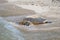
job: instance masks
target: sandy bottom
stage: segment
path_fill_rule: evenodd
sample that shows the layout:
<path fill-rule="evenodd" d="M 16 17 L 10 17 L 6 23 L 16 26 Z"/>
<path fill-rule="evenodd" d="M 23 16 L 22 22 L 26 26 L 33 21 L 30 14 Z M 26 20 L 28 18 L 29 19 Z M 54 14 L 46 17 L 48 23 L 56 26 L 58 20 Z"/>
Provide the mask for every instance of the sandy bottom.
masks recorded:
<path fill-rule="evenodd" d="M 37 9 L 37 10 L 35 9 L 34 8 L 38 8 L 35 5 L 34 8 L 33 8 L 33 6 L 28 6 L 28 9 L 25 9 L 27 7 L 23 8 L 22 6 L 21 7 L 14 4 L 14 5 L 13 4 L 4 4 L 4 5 L 0 5 L 1 7 L 0 7 L 0 12 L 1 14 L 0 15 L 1 15 L 1 17 L 3 17 L 6 20 L 16 28 L 22 32 L 23 36 L 24 36 L 25 40 L 60 40 L 60 18 L 59 17 L 60 17 L 60 8 L 59 7 L 51 7 L 51 8 L 48 7 L 48 8 L 45 9 L 44 10 L 46 10 L 46 11 L 39 10 Z M 20 25 L 17 23 L 22 20 L 23 18 L 25 18 L 26 16 L 29 16 L 29 15 L 32 16 L 32 15 L 37 15 L 41 17 L 46 18 L 48 20 L 52 21 L 52 23 L 48 23 L 48 24 L 42 24 L 42 25 L 30 25 L 30 26 L 24 26 L 24 25 Z M 33 10 L 30 9 L 29 11 L 29 8 L 31 7 L 31 8 L 33 8 Z M 42 12 L 39 12 L 39 11 L 42 11 Z M 42 7 L 45 8 L 45 7 Z M 27 5 L 26 5 L 27 6 Z M 47 10 L 46 10 L 47 9 Z"/>
<path fill-rule="evenodd" d="M 54 30 L 54 29 L 60 29 L 60 25 L 59 24 L 60 24 L 60 21 L 59 21 L 60 20 L 59 16 L 60 17 L 60 11 L 59 10 L 60 10 L 60 8 L 59 7 L 51 7 L 49 8 L 49 7 L 47 7 L 45 8 L 45 7 L 39 7 L 39 6 L 35 6 L 35 5 L 34 6 L 33 5 L 31 6 L 31 5 L 19 5 L 20 6 L 14 5 L 17 6 L 19 8 L 20 7 L 20 10 L 21 10 L 21 6 L 25 10 L 25 9 L 28 10 L 28 9 L 32 11 L 35 11 L 35 14 L 32 13 L 30 14 L 30 11 L 28 11 L 28 15 L 22 14 L 21 13 L 25 13 L 23 11 L 21 11 L 20 16 L 18 14 L 17 15 L 16 14 L 14 14 L 15 16 L 8 16 L 8 17 L 4 17 L 6 20 L 10 21 L 12 25 L 13 24 L 14 25 L 14 23 L 16 23 L 15 26 L 16 26 L 16 24 L 19 26 L 18 28 L 23 28 L 23 29 L 26 29 L 32 31 L 32 30 Z M 23 18 L 27 17 L 27 16 L 31 16 L 31 17 L 41 17 L 46 19 L 52 22 L 53 23 L 41 24 L 41 25 L 34 25 L 33 24 L 29 26 L 19 25 L 17 23 L 23 20 Z M 39 9 L 41 9 L 41 10 L 39 10 Z M 41 13 L 40 11 L 42 11 Z M 11 4 L 10 4 L 11 7 Z M 38 10 L 39 10 L 39 13 Z M 34 8 L 36 8 L 34 9 Z M 38 8 L 40 8 L 38 9 Z M 46 9 L 48 9 L 46 10 Z M 28 6 L 28 7 L 27 7 Z M 14 9 L 14 8 L 13 8 Z M 12 10 L 12 9 L 11 10 Z M 44 11 L 45 10 L 45 11 Z M 12 11 L 11 11 L 12 12 Z M 26 11 L 25 11 L 26 12 Z M 17 16 L 18 15 L 18 16 Z"/>

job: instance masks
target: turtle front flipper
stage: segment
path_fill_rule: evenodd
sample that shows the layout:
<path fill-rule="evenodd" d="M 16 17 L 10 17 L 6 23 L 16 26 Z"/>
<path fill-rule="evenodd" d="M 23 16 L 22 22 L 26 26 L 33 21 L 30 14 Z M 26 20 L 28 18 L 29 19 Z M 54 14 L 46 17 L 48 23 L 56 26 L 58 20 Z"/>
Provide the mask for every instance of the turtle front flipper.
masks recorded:
<path fill-rule="evenodd" d="M 31 24 L 29 22 L 25 22 L 23 25 L 29 26 Z"/>
<path fill-rule="evenodd" d="M 30 22 L 26 21 L 21 21 L 23 22 L 19 22 L 19 24 L 29 26 L 30 24 Z"/>

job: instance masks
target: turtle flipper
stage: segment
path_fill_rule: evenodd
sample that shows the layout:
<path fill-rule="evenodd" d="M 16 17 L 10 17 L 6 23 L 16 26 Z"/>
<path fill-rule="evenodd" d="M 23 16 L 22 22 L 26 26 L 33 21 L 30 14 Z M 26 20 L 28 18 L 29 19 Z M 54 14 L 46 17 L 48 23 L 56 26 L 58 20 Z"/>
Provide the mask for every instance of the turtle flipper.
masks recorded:
<path fill-rule="evenodd" d="M 25 22 L 23 25 L 29 26 L 31 24 L 29 22 Z"/>

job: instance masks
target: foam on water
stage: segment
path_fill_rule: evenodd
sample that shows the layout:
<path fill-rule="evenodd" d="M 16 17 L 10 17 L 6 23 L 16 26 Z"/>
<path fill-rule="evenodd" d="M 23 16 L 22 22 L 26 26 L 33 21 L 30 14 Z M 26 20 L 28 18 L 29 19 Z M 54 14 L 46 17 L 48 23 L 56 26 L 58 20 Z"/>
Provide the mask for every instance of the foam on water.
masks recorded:
<path fill-rule="evenodd" d="M 1 27 L 0 32 L 0 37 L 3 37 L 5 38 L 3 38 L 4 40 L 7 39 L 5 40 L 10 40 L 10 39 L 13 40 L 17 40 L 15 39 L 20 40 L 24 40 L 23 36 L 22 38 L 22 33 L 18 30 L 11 24 L 2 18 L 0 18 L 0 29 Z M 3 39 L 2 38 L 1 39 L 1 40 Z M 1 35 L 2 35 L 3 36 L 1 36 Z M 9 38 L 9 39 L 8 39 L 8 38 Z"/>

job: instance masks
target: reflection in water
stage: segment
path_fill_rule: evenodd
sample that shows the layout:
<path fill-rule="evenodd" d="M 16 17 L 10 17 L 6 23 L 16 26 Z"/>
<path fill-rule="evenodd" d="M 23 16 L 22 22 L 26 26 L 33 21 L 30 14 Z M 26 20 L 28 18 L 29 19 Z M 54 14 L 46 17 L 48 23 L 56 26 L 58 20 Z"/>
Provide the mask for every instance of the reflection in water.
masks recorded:
<path fill-rule="evenodd" d="M 10 24 L 6 21 L 4 19 L 0 18 L 0 39 L 3 40 L 24 40 L 23 36 L 22 36 L 21 32 L 20 32 Z"/>

